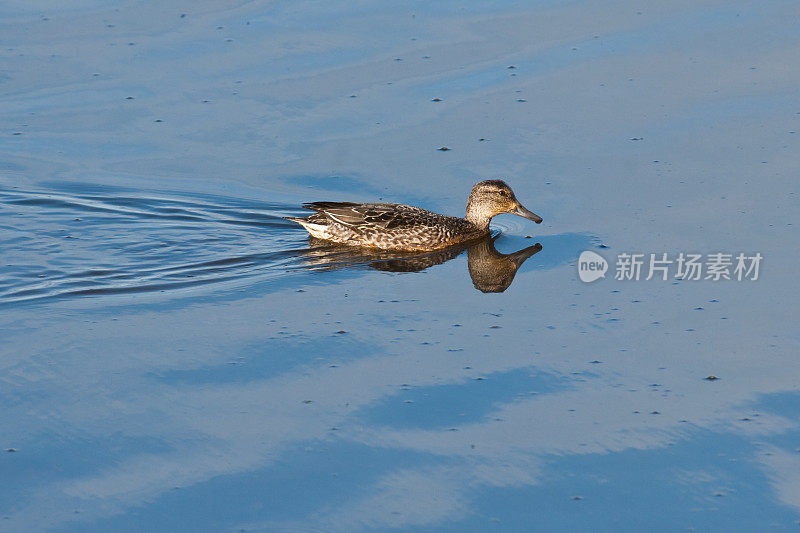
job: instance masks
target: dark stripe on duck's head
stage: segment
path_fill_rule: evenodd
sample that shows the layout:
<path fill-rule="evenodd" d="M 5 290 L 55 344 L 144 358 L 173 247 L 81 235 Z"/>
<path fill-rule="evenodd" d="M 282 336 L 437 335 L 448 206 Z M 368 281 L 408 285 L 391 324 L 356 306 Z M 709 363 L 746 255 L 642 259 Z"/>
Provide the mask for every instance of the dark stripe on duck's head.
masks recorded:
<path fill-rule="evenodd" d="M 489 221 L 493 216 L 503 213 L 512 213 L 532 220 L 537 223 L 541 223 L 542 218 L 525 208 L 517 199 L 510 187 L 502 180 L 485 180 L 476 184 L 473 188 L 468 201 L 466 219 L 482 228 L 488 228 Z"/>

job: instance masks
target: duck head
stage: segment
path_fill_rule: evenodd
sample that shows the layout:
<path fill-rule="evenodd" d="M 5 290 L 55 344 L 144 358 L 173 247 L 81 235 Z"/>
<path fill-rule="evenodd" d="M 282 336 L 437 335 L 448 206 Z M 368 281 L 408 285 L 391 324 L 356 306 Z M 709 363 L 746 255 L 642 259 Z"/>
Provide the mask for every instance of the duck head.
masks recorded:
<path fill-rule="evenodd" d="M 542 223 L 542 218 L 526 208 L 518 201 L 510 187 L 503 180 L 486 180 L 475 184 L 469 196 L 465 218 L 482 229 L 488 230 L 490 219 L 496 215 L 503 213 L 512 213 L 529 219 L 537 223 Z"/>

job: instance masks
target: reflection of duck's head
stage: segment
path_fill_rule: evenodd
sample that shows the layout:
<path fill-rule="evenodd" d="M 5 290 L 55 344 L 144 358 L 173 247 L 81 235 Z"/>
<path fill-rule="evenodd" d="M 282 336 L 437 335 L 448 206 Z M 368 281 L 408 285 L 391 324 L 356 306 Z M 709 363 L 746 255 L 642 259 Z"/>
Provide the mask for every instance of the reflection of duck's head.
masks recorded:
<path fill-rule="evenodd" d="M 536 244 L 510 254 L 503 254 L 497 251 L 493 244 L 497 236 L 480 241 L 468 249 L 468 269 L 475 288 L 485 293 L 497 293 L 505 291 L 513 281 L 519 267 L 530 257 L 542 249 L 541 243 Z"/>
<path fill-rule="evenodd" d="M 540 243 L 510 254 L 502 254 L 496 250 L 493 243 L 497 237 L 488 237 L 471 243 L 452 247 L 441 251 L 430 253 L 413 253 L 344 246 L 317 239 L 310 239 L 310 248 L 304 252 L 306 260 L 312 268 L 332 269 L 370 267 L 379 270 L 397 272 L 418 272 L 453 259 L 467 249 L 468 255 L 468 268 L 474 287 L 483 292 L 503 292 L 510 286 L 519 267 L 530 257 L 543 248 Z"/>
<path fill-rule="evenodd" d="M 542 222 L 542 218 L 525 208 L 517 199 L 510 187 L 503 180 L 486 180 L 476 184 L 473 188 L 468 199 L 465 219 L 484 230 L 488 231 L 489 223 L 493 216 L 504 213 L 512 213 L 534 221 L 538 224 Z"/>

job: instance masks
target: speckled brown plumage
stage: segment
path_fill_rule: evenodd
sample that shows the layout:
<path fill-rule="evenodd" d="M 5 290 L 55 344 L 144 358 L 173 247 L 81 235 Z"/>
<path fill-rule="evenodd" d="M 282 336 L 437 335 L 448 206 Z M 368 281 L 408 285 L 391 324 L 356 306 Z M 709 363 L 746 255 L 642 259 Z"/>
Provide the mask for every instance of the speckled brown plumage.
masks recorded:
<path fill-rule="evenodd" d="M 391 250 L 416 251 L 432 251 L 489 236 L 489 222 L 494 215 L 507 212 L 526 217 L 539 223 L 541 218 L 529 211 L 520 204 L 507 184 L 500 180 L 488 180 L 476 184 L 469 197 L 466 218 L 460 218 L 438 214 L 415 206 L 386 203 L 320 202 L 304 203 L 303 207 L 317 212 L 307 217 L 287 217 L 287 219 L 298 222 L 314 237 L 352 246 L 363 246 Z"/>

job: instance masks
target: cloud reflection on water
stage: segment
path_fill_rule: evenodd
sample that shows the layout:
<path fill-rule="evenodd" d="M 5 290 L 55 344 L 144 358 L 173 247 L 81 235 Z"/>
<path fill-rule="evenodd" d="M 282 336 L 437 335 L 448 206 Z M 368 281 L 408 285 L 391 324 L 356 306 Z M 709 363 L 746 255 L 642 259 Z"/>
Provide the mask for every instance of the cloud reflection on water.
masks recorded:
<path fill-rule="evenodd" d="M 17 531 L 342 530 L 379 528 L 542 531 L 761 530 L 772 523 L 789 528 L 797 518 L 798 362 L 796 258 L 797 123 L 796 10 L 795 2 L 680 2 L 400 3 L 194 2 L 185 14 L 152 0 L 29 8 L 3 4 L 4 61 L 2 107 L 7 128 L 0 142 L 1 295 L 12 301 L 0 310 L 0 417 L 1 451 L 0 530 Z M 471 184 L 487 176 L 507 177 L 547 208 L 539 252 L 517 270 L 512 289 L 491 296 L 472 289 L 469 251 L 421 273 L 395 275 L 364 264 L 308 271 L 305 232 L 279 220 L 321 190 L 327 199 L 373 200 L 377 196 L 458 214 Z M 614 250 L 722 250 L 757 246 L 770 261 L 756 284 L 578 282 L 572 264 L 580 251 L 596 246 L 596 233 Z M 510 254 L 529 245 L 523 229 L 505 227 L 495 247 Z"/>

